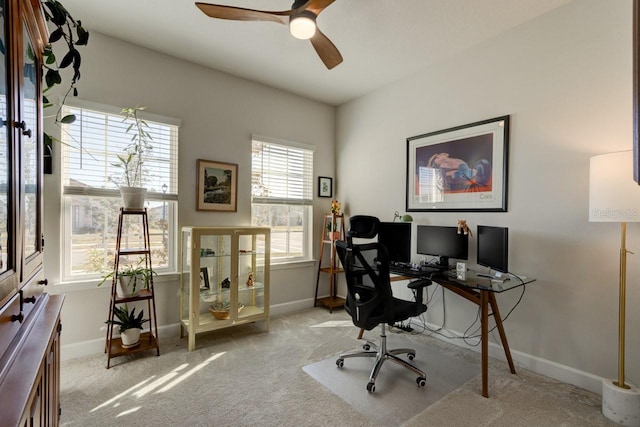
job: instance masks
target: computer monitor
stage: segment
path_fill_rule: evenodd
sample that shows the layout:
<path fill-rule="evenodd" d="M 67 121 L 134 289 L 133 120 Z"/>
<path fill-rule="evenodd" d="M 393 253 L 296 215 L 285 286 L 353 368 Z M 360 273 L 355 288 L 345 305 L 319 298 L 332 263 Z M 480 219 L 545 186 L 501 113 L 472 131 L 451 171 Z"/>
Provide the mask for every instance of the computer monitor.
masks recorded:
<path fill-rule="evenodd" d="M 468 235 L 462 234 L 458 234 L 458 227 L 423 225 L 417 225 L 417 253 L 420 254 L 440 257 L 437 266 L 444 269 L 449 268 L 449 258 L 464 260 L 468 259 Z"/>
<path fill-rule="evenodd" d="M 380 222 L 378 233 L 378 242 L 384 245 L 387 250 L 390 262 L 395 263 L 411 263 L 411 223 L 405 222 Z"/>
<path fill-rule="evenodd" d="M 477 225 L 477 264 L 487 267 L 491 270 L 495 270 L 502 273 L 508 273 L 508 228 L 504 227 L 489 226 Z"/>

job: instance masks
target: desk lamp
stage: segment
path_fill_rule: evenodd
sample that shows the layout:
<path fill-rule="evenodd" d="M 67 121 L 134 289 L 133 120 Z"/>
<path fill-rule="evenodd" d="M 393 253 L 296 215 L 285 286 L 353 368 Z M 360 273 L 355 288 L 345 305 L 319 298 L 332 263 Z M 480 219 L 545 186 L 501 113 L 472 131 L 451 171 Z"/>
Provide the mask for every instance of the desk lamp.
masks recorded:
<path fill-rule="evenodd" d="M 602 412 L 609 419 L 623 425 L 640 425 L 640 390 L 625 383 L 624 371 L 625 353 L 625 317 L 626 283 L 626 222 L 640 222 L 640 188 L 633 179 L 633 163 L 632 150 L 595 156 L 590 159 L 589 210 L 589 222 L 612 222 L 621 223 L 621 236 L 619 282 L 619 323 L 618 346 L 618 381 L 606 379 L 603 381 L 602 396 Z"/>

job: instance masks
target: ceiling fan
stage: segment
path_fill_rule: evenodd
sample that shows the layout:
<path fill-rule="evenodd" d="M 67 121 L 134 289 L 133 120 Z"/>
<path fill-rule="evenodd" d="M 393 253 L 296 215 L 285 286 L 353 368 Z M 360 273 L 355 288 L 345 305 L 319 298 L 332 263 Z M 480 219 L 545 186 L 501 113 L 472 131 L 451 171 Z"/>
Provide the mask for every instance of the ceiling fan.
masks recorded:
<path fill-rule="evenodd" d="M 309 39 L 320 58 L 328 69 L 332 69 L 343 61 L 342 55 L 335 46 L 317 27 L 316 18 L 325 8 L 332 4 L 335 0 L 294 0 L 292 9 L 284 11 L 263 11 L 238 7 L 196 2 L 196 6 L 209 17 L 231 20 L 250 21 L 269 21 L 284 24 L 289 24 L 291 34 L 295 37 L 301 39 Z"/>

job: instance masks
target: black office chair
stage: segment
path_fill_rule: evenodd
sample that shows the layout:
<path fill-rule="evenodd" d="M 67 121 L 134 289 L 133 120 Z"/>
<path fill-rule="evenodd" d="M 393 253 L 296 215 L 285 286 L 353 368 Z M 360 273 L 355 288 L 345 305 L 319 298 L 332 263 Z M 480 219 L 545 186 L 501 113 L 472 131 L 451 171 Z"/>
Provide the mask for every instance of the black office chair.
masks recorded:
<path fill-rule="evenodd" d="M 393 297 L 389 275 L 389 261 L 386 248 L 378 242 L 354 244 L 352 239 L 373 239 L 377 234 L 379 221 L 377 217 L 359 215 L 351 218 L 346 241 L 336 241 L 336 249 L 345 272 L 347 287 L 346 311 L 350 314 L 355 325 L 366 330 L 371 330 L 380 324 L 380 345 L 368 341 L 363 346 L 364 351 L 359 350 L 341 354 L 335 363 L 341 369 L 344 365 L 344 359 L 354 357 L 372 357 L 376 358 L 367 386 L 369 392 L 375 392 L 375 381 L 384 361 L 390 360 L 401 365 L 418 374 L 416 381 L 419 387 L 426 385 L 426 376 L 424 372 L 398 356 L 406 353 L 409 360 L 414 360 L 416 350 L 407 348 L 388 350 L 386 344 L 386 324 L 392 325 L 425 312 L 428 307 L 422 303 L 422 293 L 424 288 L 432 283 L 427 279 L 418 280 L 410 283 L 409 287 L 414 290 L 416 301 L 407 301 Z"/>

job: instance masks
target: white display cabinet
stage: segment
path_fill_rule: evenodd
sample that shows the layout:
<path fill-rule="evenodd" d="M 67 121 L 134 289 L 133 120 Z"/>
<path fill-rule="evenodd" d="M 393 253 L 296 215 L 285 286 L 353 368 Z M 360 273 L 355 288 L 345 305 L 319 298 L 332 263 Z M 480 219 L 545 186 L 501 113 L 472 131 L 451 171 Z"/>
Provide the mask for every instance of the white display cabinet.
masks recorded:
<path fill-rule="evenodd" d="M 182 230 L 181 282 L 181 301 L 180 306 L 181 328 L 181 337 L 188 335 L 188 350 L 194 351 L 196 334 L 252 322 L 263 321 L 268 332 L 269 325 L 270 228 L 262 227 L 207 227 L 185 226 Z"/>

